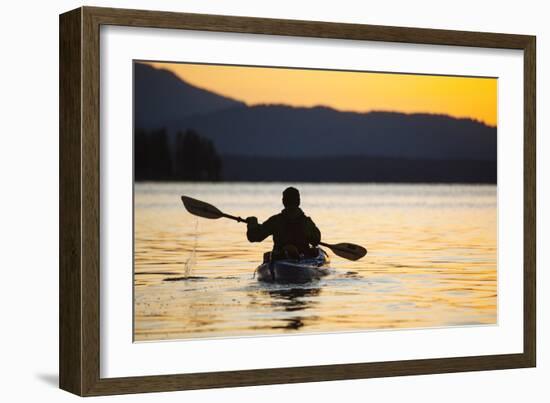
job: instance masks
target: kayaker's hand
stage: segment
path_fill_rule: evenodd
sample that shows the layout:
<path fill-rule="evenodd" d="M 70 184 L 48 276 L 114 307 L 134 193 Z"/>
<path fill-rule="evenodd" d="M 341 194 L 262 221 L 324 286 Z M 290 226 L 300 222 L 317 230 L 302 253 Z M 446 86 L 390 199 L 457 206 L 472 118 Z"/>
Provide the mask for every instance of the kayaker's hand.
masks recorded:
<path fill-rule="evenodd" d="M 257 217 L 251 216 L 246 218 L 247 225 L 258 225 L 258 221 Z"/>

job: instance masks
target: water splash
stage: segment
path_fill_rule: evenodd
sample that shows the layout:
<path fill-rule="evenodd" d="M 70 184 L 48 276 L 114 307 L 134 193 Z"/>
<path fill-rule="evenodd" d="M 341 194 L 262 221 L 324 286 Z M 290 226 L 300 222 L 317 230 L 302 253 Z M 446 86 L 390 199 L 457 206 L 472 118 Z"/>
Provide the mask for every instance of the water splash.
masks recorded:
<path fill-rule="evenodd" d="M 198 242 L 198 230 L 199 222 L 198 218 L 195 218 L 194 221 L 195 222 L 193 235 L 194 239 L 193 244 L 193 248 L 188 258 L 184 263 L 183 273 L 183 277 L 186 278 L 190 277 L 193 269 L 196 264 L 196 253 Z"/>

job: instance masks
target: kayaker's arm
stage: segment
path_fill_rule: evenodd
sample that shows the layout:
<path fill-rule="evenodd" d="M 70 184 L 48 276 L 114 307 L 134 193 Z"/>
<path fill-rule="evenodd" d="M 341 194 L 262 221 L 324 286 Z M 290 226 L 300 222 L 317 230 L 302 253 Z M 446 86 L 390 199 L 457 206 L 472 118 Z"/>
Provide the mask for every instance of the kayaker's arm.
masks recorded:
<path fill-rule="evenodd" d="M 256 217 L 249 217 L 246 219 L 247 223 L 247 239 L 251 242 L 260 242 L 273 234 L 273 224 L 271 219 L 268 219 L 264 224 L 259 224 Z"/>
<path fill-rule="evenodd" d="M 321 239 L 321 235 L 320 231 L 315 224 L 312 219 L 308 217 L 306 221 L 306 227 L 305 225 L 307 239 L 310 244 L 314 246 L 316 246 L 320 243 Z"/>

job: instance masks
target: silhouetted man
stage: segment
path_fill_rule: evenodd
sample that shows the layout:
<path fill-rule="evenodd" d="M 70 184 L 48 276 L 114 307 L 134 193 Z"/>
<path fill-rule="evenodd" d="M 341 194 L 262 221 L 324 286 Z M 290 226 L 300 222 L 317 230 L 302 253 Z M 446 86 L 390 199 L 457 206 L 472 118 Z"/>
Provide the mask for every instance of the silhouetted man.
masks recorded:
<path fill-rule="evenodd" d="M 298 257 L 297 254 L 303 254 L 307 256 L 313 255 L 315 250 L 310 246 L 317 246 L 321 240 L 321 233 L 312 220 L 299 208 L 300 202 L 300 195 L 298 190 L 292 186 L 283 191 L 282 201 L 285 208 L 278 214 L 271 217 L 261 225 L 256 217 L 249 217 L 246 219 L 247 223 L 247 237 L 250 242 L 260 242 L 272 234 L 274 243 L 273 252 L 274 256 L 279 257 Z"/>

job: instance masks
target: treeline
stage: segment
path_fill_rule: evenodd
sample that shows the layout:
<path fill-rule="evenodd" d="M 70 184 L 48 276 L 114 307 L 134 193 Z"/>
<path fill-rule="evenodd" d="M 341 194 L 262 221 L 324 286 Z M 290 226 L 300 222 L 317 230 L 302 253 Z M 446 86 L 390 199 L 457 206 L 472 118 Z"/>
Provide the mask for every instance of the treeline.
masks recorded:
<path fill-rule="evenodd" d="M 136 181 L 180 180 L 185 181 L 221 181 L 222 164 L 221 159 L 211 141 L 201 136 L 193 130 L 188 130 L 175 134 L 173 138 L 169 137 L 165 129 L 146 131 L 148 130 L 136 129 L 134 137 L 134 175 Z"/>
<path fill-rule="evenodd" d="M 224 180 L 230 182 L 242 181 L 247 182 L 326 182 L 339 183 L 348 182 L 365 183 L 369 182 L 388 183 L 472 183 L 497 184 L 497 161 L 459 160 L 438 160 L 359 156 L 337 157 L 302 158 L 251 157 L 245 156 L 223 156 Z"/>

